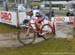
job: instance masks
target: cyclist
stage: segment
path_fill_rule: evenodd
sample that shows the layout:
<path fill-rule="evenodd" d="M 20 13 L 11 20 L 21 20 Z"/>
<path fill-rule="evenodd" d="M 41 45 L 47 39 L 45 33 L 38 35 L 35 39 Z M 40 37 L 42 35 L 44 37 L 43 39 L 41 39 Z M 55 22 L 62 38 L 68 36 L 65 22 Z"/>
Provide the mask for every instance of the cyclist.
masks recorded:
<path fill-rule="evenodd" d="M 36 26 L 38 30 L 39 30 L 41 26 L 44 19 L 49 19 L 43 15 L 39 12 L 36 12 L 35 18 L 34 16 L 32 17 L 31 18 L 30 23 L 34 23 L 36 24 L 31 24 L 34 30 L 35 28 L 36 30 Z M 27 33 L 27 35 L 29 35 L 29 31 L 31 27 L 29 27 Z M 33 12 L 32 11 L 32 13 L 33 13 Z"/>
<path fill-rule="evenodd" d="M 28 20 L 23 21 L 26 23 L 27 21 L 27 23 L 31 21 L 33 17 L 33 11 L 32 10 L 28 12 L 27 15 L 27 19 L 30 19 Z M 26 35 L 29 35 L 30 27 L 29 27 L 27 31 Z"/>
<path fill-rule="evenodd" d="M 33 15 L 33 11 L 32 10 L 26 13 L 27 15 L 26 19 L 24 19 L 23 24 L 27 24 L 31 19 Z"/>
<path fill-rule="evenodd" d="M 36 18 L 35 22 L 37 29 L 40 29 L 40 27 L 42 24 L 42 22 L 44 19 L 40 13 L 38 11 L 36 14 Z"/>

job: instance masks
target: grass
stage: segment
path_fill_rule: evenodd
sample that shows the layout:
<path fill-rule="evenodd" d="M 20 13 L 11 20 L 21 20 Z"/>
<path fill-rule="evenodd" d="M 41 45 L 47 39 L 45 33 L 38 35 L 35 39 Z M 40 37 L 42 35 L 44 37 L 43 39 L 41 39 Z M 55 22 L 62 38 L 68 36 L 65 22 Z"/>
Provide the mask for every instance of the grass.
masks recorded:
<path fill-rule="evenodd" d="M 28 45 L 20 47 L 14 48 L 1 48 L 0 46 L 0 55 L 75 55 L 74 51 L 75 53 L 75 38 L 68 39 L 64 38 L 60 38 L 56 39 L 58 38 L 53 39 L 55 38 L 45 41 L 42 42 L 37 44 L 32 45 Z M 5 33 L 9 32 L 7 33 L 11 32 L 15 32 L 19 29 L 14 28 L 14 27 L 3 24 L 0 24 L 0 33 Z"/>
<path fill-rule="evenodd" d="M 11 26 L 4 24 L 0 23 L 0 33 L 6 33 L 15 32 L 19 30 L 20 29 L 13 27 L 15 26 Z"/>
<path fill-rule="evenodd" d="M 73 54 L 75 50 L 75 44 L 71 43 L 65 39 L 50 39 L 52 40 L 48 40 L 37 44 L 31 45 L 27 45 L 23 47 L 13 48 L 0 48 L 0 55 L 53 55 L 50 53 L 60 53 L 58 54 L 52 54 L 54 55 L 75 55 Z M 75 39 L 74 38 L 74 40 L 75 40 Z M 62 53 L 63 54 L 61 54 L 61 53 Z M 64 54 L 65 53 L 67 54 Z"/>

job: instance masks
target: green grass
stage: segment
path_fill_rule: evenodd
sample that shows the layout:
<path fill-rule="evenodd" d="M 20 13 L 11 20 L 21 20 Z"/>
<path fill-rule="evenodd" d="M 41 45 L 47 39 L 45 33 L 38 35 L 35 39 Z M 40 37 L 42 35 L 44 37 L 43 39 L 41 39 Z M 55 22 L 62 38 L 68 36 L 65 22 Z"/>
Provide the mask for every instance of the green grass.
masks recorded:
<path fill-rule="evenodd" d="M 34 45 L 27 45 L 22 47 L 17 47 L 17 48 L 2 48 L 0 47 L 0 55 L 75 55 L 75 54 L 69 54 L 69 53 L 74 53 L 75 52 L 75 38 L 72 39 L 66 39 L 65 37 L 64 39 L 58 38 L 58 39 L 50 39 L 51 40 L 43 41 L 43 42 L 37 44 L 34 44 Z M 5 25 L 5 24 L 0 24 L 0 33 L 7 33 L 7 32 L 16 32 L 18 29 L 15 28 L 11 26 L 8 25 Z M 67 54 L 61 54 L 62 53 L 66 52 Z M 60 54 L 57 54 L 57 53 L 60 53 Z M 54 54 L 55 52 L 56 54 Z M 50 53 L 53 53 L 53 54 Z"/>
<path fill-rule="evenodd" d="M 11 26 L 4 24 L 0 23 L 0 33 L 6 33 L 15 32 L 19 30 L 19 29 L 13 26 Z"/>
<path fill-rule="evenodd" d="M 70 53 L 74 53 L 75 49 L 75 44 L 71 42 L 66 40 L 67 39 L 50 39 L 52 40 L 48 40 L 37 44 L 31 45 L 27 45 L 23 47 L 13 48 L 0 48 L 0 55 L 75 55 L 73 54 L 69 54 Z M 60 53 L 60 54 L 51 54 L 52 53 Z M 68 54 L 61 54 L 61 53 L 64 53 L 65 52 Z M 74 40 L 75 42 L 75 39 L 73 39 Z"/>

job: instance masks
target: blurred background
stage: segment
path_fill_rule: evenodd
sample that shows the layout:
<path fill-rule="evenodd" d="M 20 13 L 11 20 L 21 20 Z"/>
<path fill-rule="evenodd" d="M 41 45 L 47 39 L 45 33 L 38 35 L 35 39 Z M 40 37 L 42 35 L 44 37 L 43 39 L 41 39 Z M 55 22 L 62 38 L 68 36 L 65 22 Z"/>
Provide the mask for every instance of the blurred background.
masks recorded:
<path fill-rule="evenodd" d="M 32 9 L 39 7 L 40 10 L 45 14 L 50 13 L 52 17 L 52 13 L 54 17 L 55 16 L 67 16 L 74 15 L 75 11 L 75 1 L 73 0 L 0 0 L 0 10 L 12 11 L 16 11 L 18 6 L 19 6 L 20 3 L 26 10 L 27 12 L 27 10 Z"/>

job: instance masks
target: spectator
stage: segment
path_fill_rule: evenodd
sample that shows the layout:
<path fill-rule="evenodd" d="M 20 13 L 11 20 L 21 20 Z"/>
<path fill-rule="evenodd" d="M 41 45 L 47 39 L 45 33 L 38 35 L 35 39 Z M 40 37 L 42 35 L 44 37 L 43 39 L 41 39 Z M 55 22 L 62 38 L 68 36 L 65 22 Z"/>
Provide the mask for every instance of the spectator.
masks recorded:
<path fill-rule="evenodd" d="M 74 16 L 73 12 L 71 13 L 68 11 L 66 15 L 67 16 Z"/>
<path fill-rule="evenodd" d="M 54 10 L 52 10 L 51 15 L 53 18 L 54 16 Z"/>
<path fill-rule="evenodd" d="M 46 13 L 46 16 L 50 17 L 51 14 L 51 17 L 54 17 L 54 11 L 53 10 L 50 12 Z"/>
<path fill-rule="evenodd" d="M 74 16 L 73 12 L 70 16 Z"/>
<path fill-rule="evenodd" d="M 50 15 L 50 12 L 46 13 L 46 15 L 49 19 Z"/>
<path fill-rule="evenodd" d="M 68 11 L 66 14 L 66 16 L 70 16 L 70 12 Z"/>

